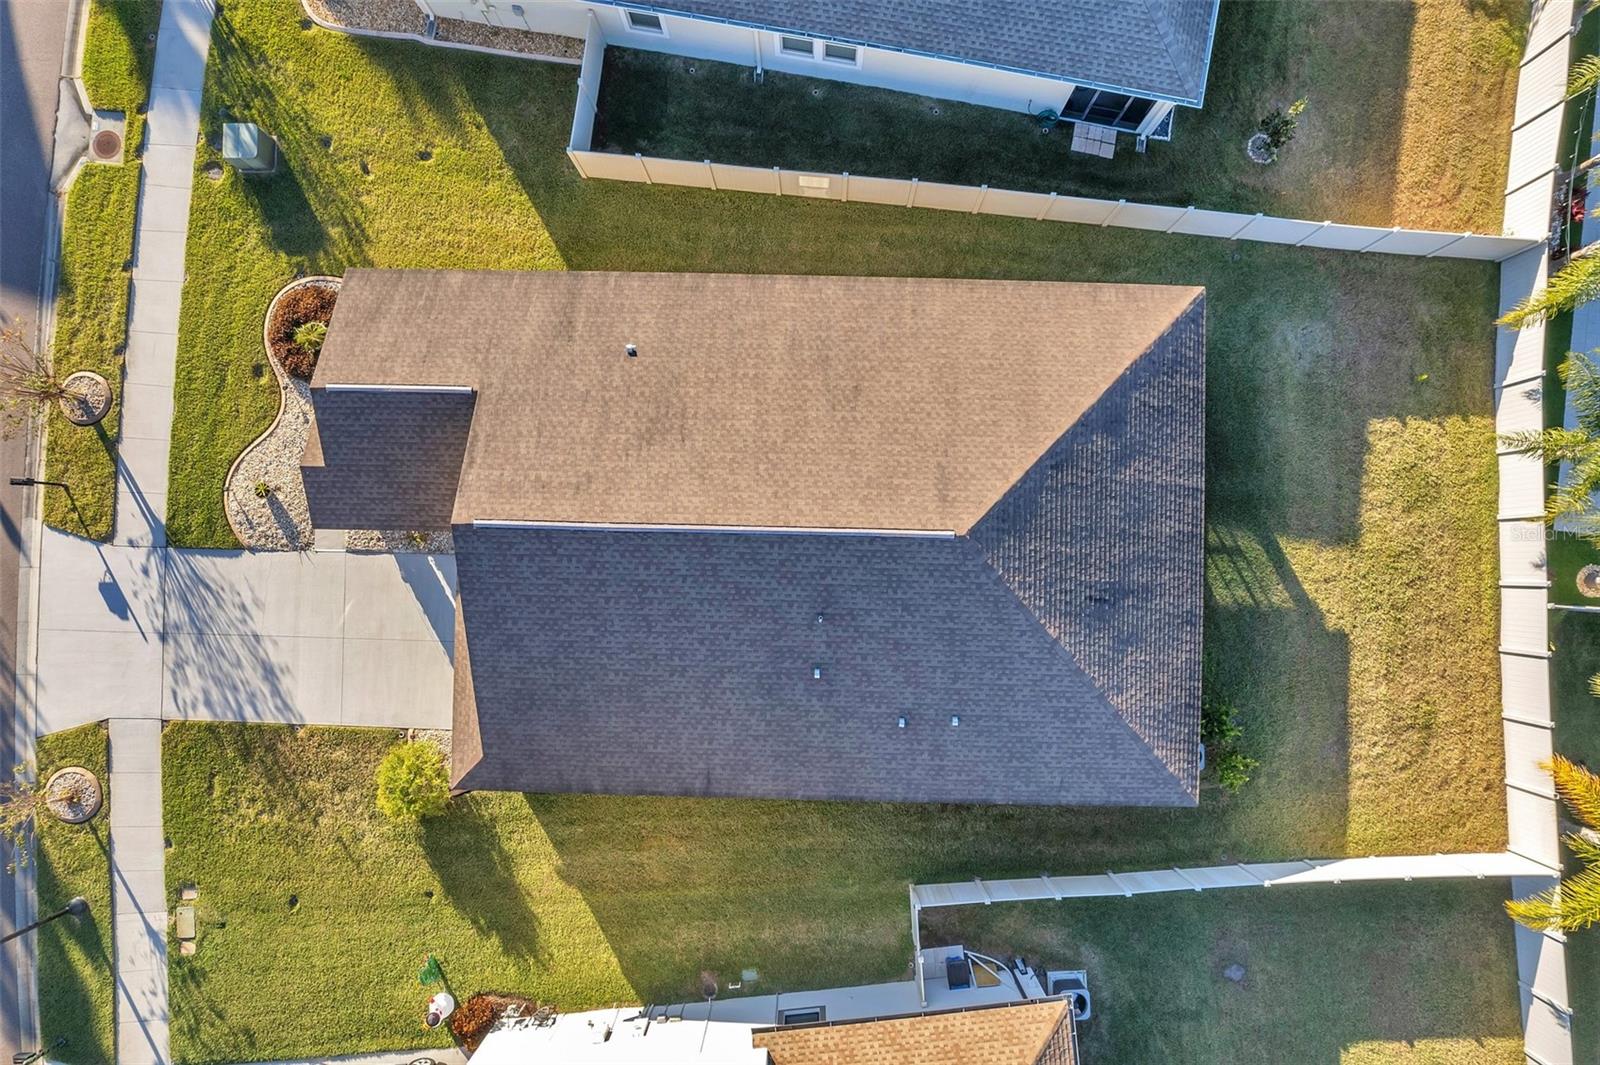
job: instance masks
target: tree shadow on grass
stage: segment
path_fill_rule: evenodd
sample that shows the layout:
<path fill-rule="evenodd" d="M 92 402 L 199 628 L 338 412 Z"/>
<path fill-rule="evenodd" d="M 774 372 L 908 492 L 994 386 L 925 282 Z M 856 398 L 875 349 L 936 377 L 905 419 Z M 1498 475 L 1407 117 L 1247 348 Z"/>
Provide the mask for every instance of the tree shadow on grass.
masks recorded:
<path fill-rule="evenodd" d="M 450 904 L 481 934 L 493 937 L 507 955 L 524 961 L 538 958 L 541 949 L 540 922 L 520 884 L 511 856 L 501 842 L 494 820 L 483 807 L 483 801 L 467 795 L 453 801 L 447 814 L 422 820 L 419 831 L 422 848 Z"/>
<path fill-rule="evenodd" d="M 88 868 L 59 868 L 43 846 L 37 848 L 36 867 L 39 912 L 53 912 L 78 893 L 93 898 L 90 914 L 84 920 L 63 919 L 52 922 L 37 933 L 40 1020 L 43 1041 L 47 1045 L 64 1036 L 69 1042 L 51 1055 L 51 1061 L 89 1065 L 112 1061 L 115 1050 L 110 1044 L 114 1006 L 114 967 L 111 948 L 112 917 L 107 902 L 109 880 L 97 890 L 79 881 Z M 79 827 L 92 834 L 103 861 L 109 864 L 109 850 L 102 828 L 103 817 Z M 72 826 L 50 826 L 59 832 Z"/>

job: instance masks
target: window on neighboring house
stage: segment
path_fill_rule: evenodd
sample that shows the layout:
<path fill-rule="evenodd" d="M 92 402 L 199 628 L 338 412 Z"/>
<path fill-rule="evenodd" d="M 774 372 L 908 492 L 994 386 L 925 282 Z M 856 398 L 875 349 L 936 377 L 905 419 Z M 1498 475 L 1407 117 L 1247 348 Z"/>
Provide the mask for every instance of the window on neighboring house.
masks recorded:
<path fill-rule="evenodd" d="M 652 13 L 633 10 L 626 10 L 627 21 L 630 28 L 637 31 L 661 34 L 665 35 L 665 29 L 660 16 Z"/>
<path fill-rule="evenodd" d="M 814 42 L 807 38 L 784 35 L 780 35 L 779 39 L 781 52 L 792 55 L 802 55 L 809 58 L 814 56 Z"/>
<path fill-rule="evenodd" d="M 1063 117 L 1069 120 L 1082 121 L 1124 130 L 1136 130 L 1155 104 L 1152 100 L 1080 86 L 1074 89 L 1064 106 Z"/>
<path fill-rule="evenodd" d="M 788 1025 L 813 1024 L 821 1023 L 824 1017 L 824 1008 L 819 1006 L 798 1009 L 784 1010 L 781 1014 L 781 1024 Z"/>
<path fill-rule="evenodd" d="M 831 61 L 855 65 L 858 60 L 858 51 L 855 47 L 831 42 L 825 42 L 823 50 L 824 58 Z"/>

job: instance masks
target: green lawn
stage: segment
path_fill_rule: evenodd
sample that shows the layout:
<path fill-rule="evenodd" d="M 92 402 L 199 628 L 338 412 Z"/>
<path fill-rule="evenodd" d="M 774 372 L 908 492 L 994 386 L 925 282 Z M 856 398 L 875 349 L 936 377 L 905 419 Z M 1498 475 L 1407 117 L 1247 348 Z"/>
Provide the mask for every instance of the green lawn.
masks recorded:
<path fill-rule="evenodd" d="M 594 147 L 662 157 L 929 180 L 1371 224 L 1499 233 L 1516 78 L 1528 8 L 1514 0 L 1426 0 L 1415 4 L 1383 0 L 1228 0 L 1222 6 L 1204 109 L 1179 108 L 1171 143 L 1151 142 L 1143 155 L 1125 135 L 1112 161 L 1070 152 L 1066 128 L 1041 136 L 1027 115 L 769 71 L 757 86 L 747 67 L 613 48 L 607 54 Z M 1247 160 L 1242 145 L 1265 114 L 1300 97 L 1309 100 L 1296 139 L 1274 166 L 1262 167 Z M 1036 110 L 1062 105 L 1059 97 L 1040 101 Z"/>
<path fill-rule="evenodd" d="M 112 1061 L 115 1043 L 109 822 L 110 810 L 107 733 L 103 724 L 93 724 L 39 738 L 36 763 L 41 782 L 59 767 L 81 764 L 98 775 L 107 798 L 101 811 L 85 825 L 67 825 L 45 814 L 37 823 L 36 869 L 39 913 L 59 911 L 73 896 L 82 896 L 90 903 L 90 915 L 76 923 L 70 917 L 51 923 L 37 933 L 39 1005 L 43 1042 L 47 1047 L 63 1036 L 68 1042 L 49 1056 L 55 1062 L 94 1065 Z"/>
<path fill-rule="evenodd" d="M 53 407 L 48 417 L 45 477 L 72 485 L 71 494 L 53 488 L 46 491 L 44 513 L 48 525 L 103 541 L 111 536 L 114 513 L 116 440 L 119 432 L 123 353 L 126 341 L 129 280 L 127 265 L 132 256 L 140 166 L 134 147 L 141 143 L 144 119 L 138 112 L 146 99 L 155 48 L 148 38 L 157 31 L 161 4 L 152 0 L 92 0 L 82 74 L 90 101 L 95 108 L 124 111 L 127 117 L 125 161 L 119 166 L 85 165 L 70 189 L 64 223 L 54 354 L 57 371 L 95 370 L 108 379 L 119 401 L 105 420 L 92 429 L 74 427 Z"/>
<path fill-rule="evenodd" d="M 1080 1031 L 1083 1059 L 1096 1065 L 1143 1065 L 1154 1062 L 1226 1062 L 1230 1065 L 1496 1065 L 1521 1065 L 1523 1058 L 1512 929 L 1502 910 L 1505 883 L 1421 883 L 1288 887 L 925 911 L 925 945 L 956 943 L 996 956 L 1020 953 L 1040 968 L 1087 969 L 1096 1014 Z M 1245 966 L 1245 978 L 1235 985 L 1222 975 L 1232 963 Z"/>
<path fill-rule="evenodd" d="M 1369 257 L 923 211 L 580 180 L 562 155 L 575 91 L 571 69 L 303 30 L 294 0 L 225 5 L 217 24 L 202 124 L 213 134 L 224 109 L 277 135 L 286 169 L 271 180 L 196 180 L 181 328 L 168 535 L 182 545 L 232 545 L 219 501 L 232 457 L 272 419 L 277 395 L 260 346 L 261 314 L 274 291 L 298 272 L 339 272 L 352 265 L 900 274 L 1205 284 L 1208 291 L 1208 651 L 1215 686 L 1240 706 L 1245 750 L 1263 765 L 1235 799 L 1207 789 L 1198 810 L 989 809 L 549 796 L 477 796 L 419 840 L 365 816 L 381 736 L 175 726 L 167 737 L 169 875 L 198 879 L 209 923 L 196 959 L 173 958 L 174 1044 L 187 1061 L 262 1058 L 415 1042 L 419 953 L 436 945 L 458 991 L 495 986 L 554 996 L 564 1005 L 693 995 L 698 972 L 760 968 L 766 989 L 890 978 L 905 970 L 906 881 L 1323 855 L 1501 848 L 1505 834 L 1497 668 L 1493 435 L 1487 379 L 1498 285 L 1492 264 Z"/>

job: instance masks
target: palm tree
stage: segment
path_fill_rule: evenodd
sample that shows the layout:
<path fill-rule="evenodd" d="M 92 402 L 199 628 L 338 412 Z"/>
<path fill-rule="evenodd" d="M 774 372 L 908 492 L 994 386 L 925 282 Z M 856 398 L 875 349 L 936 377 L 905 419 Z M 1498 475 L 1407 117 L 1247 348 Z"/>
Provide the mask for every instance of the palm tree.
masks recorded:
<path fill-rule="evenodd" d="M 1552 774 L 1558 794 L 1583 825 L 1562 837 L 1568 848 L 1586 867 L 1574 875 L 1563 877 L 1555 887 L 1526 899 L 1508 901 L 1505 905 L 1509 915 L 1523 925 L 1541 931 L 1575 931 L 1600 923 L 1600 776 L 1575 762 L 1559 755 L 1542 766 Z"/>
<path fill-rule="evenodd" d="M 1551 522 L 1567 517 L 1578 530 L 1600 541 L 1600 518 L 1595 517 L 1595 493 L 1600 490 L 1600 366 L 1588 355 L 1571 351 L 1558 369 L 1559 374 L 1575 412 L 1577 424 L 1575 428 L 1558 427 L 1507 434 L 1501 437 L 1502 445 L 1517 454 L 1538 454 L 1546 464 L 1571 462 L 1571 472 L 1566 482 L 1557 485 L 1546 505 L 1545 520 Z"/>
<path fill-rule="evenodd" d="M 1558 314 L 1570 311 L 1600 296 L 1600 256 L 1593 253 L 1595 246 L 1591 245 L 1580 249 L 1572 255 L 1567 264 L 1548 280 L 1544 288 L 1526 298 L 1497 320 L 1497 324 L 1516 329 L 1543 322 Z"/>

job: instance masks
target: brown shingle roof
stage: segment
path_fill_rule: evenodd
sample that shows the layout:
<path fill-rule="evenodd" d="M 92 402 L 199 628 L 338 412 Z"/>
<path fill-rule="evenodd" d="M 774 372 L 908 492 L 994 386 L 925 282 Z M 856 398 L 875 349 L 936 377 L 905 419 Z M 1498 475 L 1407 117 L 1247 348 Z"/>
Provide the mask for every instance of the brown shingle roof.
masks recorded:
<path fill-rule="evenodd" d="M 1071 1014 L 1069 1004 L 1059 999 L 955 1012 L 933 1013 L 909 1017 L 838 1024 L 761 1030 L 752 1033 L 753 1046 L 767 1049 L 772 1065 L 1042 1065 L 1074 1065 L 1071 1040 Z"/>
<path fill-rule="evenodd" d="M 328 382 L 476 387 L 456 506 L 459 588 L 454 781 L 460 788 L 965 802 L 1192 805 L 1197 800 L 1204 468 L 1204 304 L 1199 290 L 1039 283 L 635 275 L 379 274 L 355 270 L 347 280 L 314 385 L 322 438 L 338 437 L 359 455 L 362 437 L 333 425 Z M 477 525 L 471 519 L 510 518 L 591 523 L 788 526 L 786 533 Z M 950 529 L 943 537 L 827 533 L 839 527 Z M 602 320 L 620 307 L 653 311 L 626 331 Z M 841 319 L 855 324 L 819 349 L 818 328 Z M 338 472 L 308 478 L 308 495 L 335 488 Z M 354 462 L 363 478 L 383 463 Z M 418 506 L 436 513 L 431 489 Z"/>
<path fill-rule="evenodd" d="M 924 279 L 550 272 L 354 271 L 348 272 L 313 384 L 472 385 L 480 390 L 455 506 L 456 522 L 482 519 L 967 531 L 1201 293 L 1193 287 Z"/>

